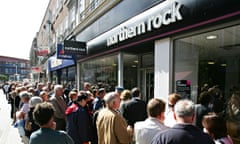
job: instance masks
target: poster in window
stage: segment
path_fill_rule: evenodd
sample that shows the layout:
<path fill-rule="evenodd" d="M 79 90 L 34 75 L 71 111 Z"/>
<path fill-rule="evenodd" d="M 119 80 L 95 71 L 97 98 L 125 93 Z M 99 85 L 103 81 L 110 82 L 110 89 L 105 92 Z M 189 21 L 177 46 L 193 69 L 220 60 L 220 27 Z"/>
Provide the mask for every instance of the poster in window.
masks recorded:
<path fill-rule="evenodd" d="M 183 98 L 185 98 L 190 99 L 191 97 L 191 81 L 189 80 L 177 80 L 176 83 L 176 93 L 180 94 L 182 97 Z"/>

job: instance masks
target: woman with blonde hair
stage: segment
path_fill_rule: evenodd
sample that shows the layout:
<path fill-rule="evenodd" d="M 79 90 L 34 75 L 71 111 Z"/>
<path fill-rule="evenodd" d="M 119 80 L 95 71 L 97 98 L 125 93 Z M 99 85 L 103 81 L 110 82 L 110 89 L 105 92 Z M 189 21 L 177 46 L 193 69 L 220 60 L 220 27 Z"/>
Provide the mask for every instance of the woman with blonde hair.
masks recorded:
<path fill-rule="evenodd" d="M 121 93 L 120 97 L 121 101 L 120 105 L 126 102 L 132 98 L 131 91 L 129 90 L 125 90 Z"/>

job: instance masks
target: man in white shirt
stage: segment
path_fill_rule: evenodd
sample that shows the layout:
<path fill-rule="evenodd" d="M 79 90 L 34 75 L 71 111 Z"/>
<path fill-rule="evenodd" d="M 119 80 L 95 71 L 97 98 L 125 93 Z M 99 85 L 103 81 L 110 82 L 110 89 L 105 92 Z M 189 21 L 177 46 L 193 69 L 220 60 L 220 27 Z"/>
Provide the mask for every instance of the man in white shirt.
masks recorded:
<path fill-rule="evenodd" d="M 157 133 L 160 131 L 167 129 L 169 127 L 167 127 L 163 124 L 164 118 L 165 106 L 165 102 L 159 99 L 155 98 L 153 98 L 148 102 L 147 107 L 148 118 L 144 121 L 138 122 L 135 123 L 134 128 L 134 133 L 136 144 L 150 144 L 152 139 L 155 135 Z"/>

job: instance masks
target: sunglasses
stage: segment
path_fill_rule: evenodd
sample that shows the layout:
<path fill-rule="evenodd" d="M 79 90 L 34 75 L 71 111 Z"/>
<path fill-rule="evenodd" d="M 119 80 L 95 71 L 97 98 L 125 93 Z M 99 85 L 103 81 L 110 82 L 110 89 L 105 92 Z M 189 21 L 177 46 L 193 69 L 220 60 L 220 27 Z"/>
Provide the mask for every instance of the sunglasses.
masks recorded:
<path fill-rule="evenodd" d="M 175 106 L 171 104 L 168 104 L 168 108 L 169 107 L 173 108 Z"/>

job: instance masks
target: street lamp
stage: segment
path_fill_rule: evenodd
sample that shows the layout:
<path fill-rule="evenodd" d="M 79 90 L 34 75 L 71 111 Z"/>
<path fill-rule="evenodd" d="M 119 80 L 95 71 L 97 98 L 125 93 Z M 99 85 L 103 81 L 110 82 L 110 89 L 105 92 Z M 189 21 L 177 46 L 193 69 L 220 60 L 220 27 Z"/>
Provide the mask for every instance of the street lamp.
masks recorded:
<path fill-rule="evenodd" d="M 17 66 L 17 62 L 15 65 L 15 80 L 18 81 L 18 77 Z"/>

